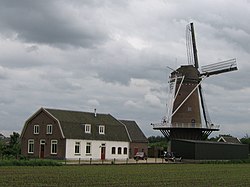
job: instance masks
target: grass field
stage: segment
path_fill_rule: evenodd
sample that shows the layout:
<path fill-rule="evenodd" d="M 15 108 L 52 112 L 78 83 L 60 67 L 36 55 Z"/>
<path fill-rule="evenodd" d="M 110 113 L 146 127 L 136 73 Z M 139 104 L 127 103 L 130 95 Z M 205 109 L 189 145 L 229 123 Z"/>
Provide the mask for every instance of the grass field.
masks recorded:
<path fill-rule="evenodd" d="M 38 166 L 34 167 L 28 166 L 4 166 L 0 167 L 0 186 L 70 186 L 127 186 L 131 187 L 138 186 L 198 186 L 250 186 L 250 164 L 146 164 L 138 164 L 136 165 L 98 165 L 70 166 Z"/>

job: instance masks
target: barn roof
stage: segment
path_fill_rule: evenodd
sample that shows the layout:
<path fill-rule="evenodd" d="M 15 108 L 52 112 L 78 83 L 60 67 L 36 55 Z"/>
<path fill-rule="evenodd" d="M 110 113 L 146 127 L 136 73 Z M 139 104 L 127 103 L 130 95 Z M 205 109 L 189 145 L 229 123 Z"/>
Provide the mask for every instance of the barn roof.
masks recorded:
<path fill-rule="evenodd" d="M 241 142 L 238 138 L 226 135 L 220 135 L 220 139 L 219 137 L 218 142 L 223 142 L 232 143 L 241 144 Z"/>
<path fill-rule="evenodd" d="M 121 122 L 125 125 L 128 131 L 128 133 L 131 139 L 131 142 L 146 143 L 149 141 L 147 139 L 135 121 L 129 120 L 118 120 Z"/>
<path fill-rule="evenodd" d="M 80 139 L 97 140 L 120 141 L 130 141 L 125 126 L 112 116 L 113 115 L 107 114 L 103 114 L 97 113 L 95 116 L 95 113 L 84 112 L 78 111 L 63 110 L 57 109 L 52 109 L 46 108 L 45 111 L 46 111 L 59 121 L 65 138 L 70 139 Z M 85 133 L 85 124 L 91 124 L 91 133 Z M 105 127 L 105 134 L 99 134 L 99 125 L 104 125 Z"/>

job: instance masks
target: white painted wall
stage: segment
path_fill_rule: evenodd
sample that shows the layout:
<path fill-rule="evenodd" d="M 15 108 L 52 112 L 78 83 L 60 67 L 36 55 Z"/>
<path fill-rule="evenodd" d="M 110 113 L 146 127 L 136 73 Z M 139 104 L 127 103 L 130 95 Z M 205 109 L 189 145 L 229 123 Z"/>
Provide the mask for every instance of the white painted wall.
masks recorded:
<path fill-rule="evenodd" d="M 91 157 L 93 160 L 97 160 L 101 159 L 101 148 L 102 144 L 105 144 L 106 149 L 105 154 L 105 159 L 107 160 L 120 159 L 120 160 L 129 158 L 129 142 L 113 141 L 99 141 L 87 140 L 71 139 L 67 139 L 66 142 L 66 159 L 70 159 L 75 160 L 79 159 L 79 158 L 83 160 L 89 160 Z M 75 152 L 75 142 L 80 142 L 80 154 L 76 155 Z M 86 154 L 86 146 L 87 142 L 90 142 L 91 144 L 91 154 Z M 112 153 L 111 151 L 112 147 L 116 147 L 116 154 L 110 154 Z M 118 154 L 118 147 L 121 147 L 122 149 L 122 154 Z M 125 146 L 127 149 L 127 154 L 124 154 L 123 152 Z"/>

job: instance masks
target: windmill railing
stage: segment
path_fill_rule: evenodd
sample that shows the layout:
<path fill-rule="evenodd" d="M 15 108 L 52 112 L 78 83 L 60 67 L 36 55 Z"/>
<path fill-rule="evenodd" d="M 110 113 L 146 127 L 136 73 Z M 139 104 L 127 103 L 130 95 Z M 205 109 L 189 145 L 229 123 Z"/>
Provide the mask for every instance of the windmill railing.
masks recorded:
<path fill-rule="evenodd" d="M 207 127 L 202 125 L 201 123 L 155 123 L 157 124 L 152 124 L 154 129 L 163 128 L 200 128 L 215 129 L 219 129 L 219 125 L 214 125 L 212 124 Z"/>

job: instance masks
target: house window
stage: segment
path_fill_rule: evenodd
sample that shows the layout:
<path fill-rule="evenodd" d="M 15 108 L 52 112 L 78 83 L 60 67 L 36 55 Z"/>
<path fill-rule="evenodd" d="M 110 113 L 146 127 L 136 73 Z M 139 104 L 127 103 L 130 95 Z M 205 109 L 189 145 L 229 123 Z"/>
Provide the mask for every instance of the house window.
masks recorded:
<path fill-rule="evenodd" d="M 86 144 L 86 154 L 91 154 L 91 144 L 92 143 L 88 142 Z"/>
<path fill-rule="evenodd" d="M 91 133 L 91 125 L 89 124 L 85 124 L 85 133 Z"/>
<path fill-rule="evenodd" d="M 31 139 L 29 140 L 28 141 L 28 153 L 33 154 L 34 152 L 34 141 L 35 140 Z"/>
<path fill-rule="evenodd" d="M 127 147 L 124 147 L 123 152 L 124 155 L 128 154 L 127 153 Z"/>
<path fill-rule="evenodd" d="M 80 154 L 80 142 L 75 142 L 75 154 Z"/>
<path fill-rule="evenodd" d="M 99 134 L 105 134 L 105 126 L 101 125 L 99 127 Z"/>
<path fill-rule="evenodd" d="M 118 147 L 118 154 L 122 154 L 121 151 L 122 153 L 122 148 L 120 147 Z"/>
<path fill-rule="evenodd" d="M 39 125 L 34 125 L 34 134 L 39 134 Z"/>
<path fill-rule="evenodd" d="M 116 154 L 116 148 L 114 147 L 112 147 L 111 153 L 114 154 Z"/>
<path fill-rule="evenodd" d="M 50 124 L 48 125 L 47 126 L 47 134 L 52 134 L 52 125 Z"/>
<path fill-rule="evenodd" d="M 57 154 L 57 142 L 58 144 L 57 140 L 51 140 L 51 154 Z"/>

